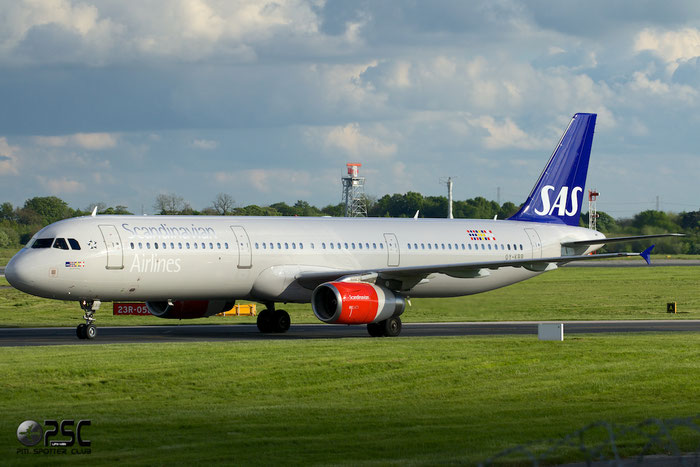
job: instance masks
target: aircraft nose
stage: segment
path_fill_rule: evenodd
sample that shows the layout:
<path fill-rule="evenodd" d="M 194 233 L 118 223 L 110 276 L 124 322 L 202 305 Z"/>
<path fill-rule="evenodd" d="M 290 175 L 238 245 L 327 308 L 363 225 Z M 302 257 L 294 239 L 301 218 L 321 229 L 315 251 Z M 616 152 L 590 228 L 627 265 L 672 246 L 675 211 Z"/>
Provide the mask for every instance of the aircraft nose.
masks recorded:
<path fill-rule="evenodd" d="M 32 277 L 33 276 L 31 267 L 28 263 L 27 258 L 23 257 L 22 252 L 20 252 L 13 257 L 5 267 L 5 277 L 12 287 L 25 292 L 31 287 L 34 281 Z"/>

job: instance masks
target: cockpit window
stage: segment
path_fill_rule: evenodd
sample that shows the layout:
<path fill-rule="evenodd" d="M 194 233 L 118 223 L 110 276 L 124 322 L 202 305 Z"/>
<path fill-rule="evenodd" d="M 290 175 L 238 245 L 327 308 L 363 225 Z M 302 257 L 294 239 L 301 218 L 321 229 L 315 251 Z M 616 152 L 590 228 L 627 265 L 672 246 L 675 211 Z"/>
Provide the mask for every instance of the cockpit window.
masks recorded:
<path fill-rule="evenodd" d="M 53 248 L 65 250 L 69 250 L 68 244 L 64 238 L 56 238 L 56 239 L 53 245 Z"/>
<path fill-rule="evenodd" d="M 54 238 L 37 238 L 32 245 L 32 248 L 50 248 L 54 240 Z"/>
<path fill-rule="evenodd" d="M 81 248 L 79 243 L 76 239 L 70 238 L 69 237 L 68 241 L 70 245 L 71 249 L 76 250 L 80 250 Z"/>

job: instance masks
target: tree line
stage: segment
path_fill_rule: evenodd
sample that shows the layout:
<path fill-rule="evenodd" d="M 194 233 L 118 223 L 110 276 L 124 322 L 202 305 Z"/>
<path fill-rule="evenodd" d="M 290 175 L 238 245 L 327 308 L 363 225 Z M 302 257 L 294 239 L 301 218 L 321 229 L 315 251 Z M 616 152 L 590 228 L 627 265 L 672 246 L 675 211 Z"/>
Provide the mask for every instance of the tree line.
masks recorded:
<path fill-rule="evenodd" d="M 73 209 L 63 200 L 54 196 L 29 198 L 21 207 L 5 202 L 0 205 L 0 248 L 15 248 L 25 244 L 42 227 L 65 218 L 89 215 L 96 205 L 98 214 L 113 214 L 128 215 L 132 214 L 125 205 L 109 206 L 101 202 L 92 204 L 83 209 Z M 681 239 L 657 239 L 655 253 L 678 254 L 700 254 L 700 211 L 670 213 L 648 209 L 629 218 L 616 219 L 606 213 L 598 211 L 597 228 L 608 236 L 641 235 L 674 232 L 684 233 L 688 236 Z M 339 217 L 343 215 L 343 204 L 337 204 L 318 208 L 301 199 L 292 205 L 280 202 L 264 206 L 255 205 L 237 206 L 233 197 L 229 194 L 219 193 L 210 205 L 200 210 L 196 210 L 180 196 L 175 194 L 159 194 L 153 205 L 153 211 L 161 215 L 224 215 L 247 216 L 326 216 Z M 419 217 L 444 218 L 447 214 L 448 199 L 443 196 L 424 196 L 416 191 L 403 194 L 384 195 L 380 198 L 366 198 L 368 216 L 373 217 L 413 217 L 418 211 Z M 480 197 L 453 201 L 453 214 L 455 218 L 505 219 L 517 212 L 520 207 L 511 202 L 499 203 Z M 640 251 L 650 245 L 648 241 L 606 246 L 606 251 Z M 581 226 L 588 226 L 588 213 L 582 213 Z"/>

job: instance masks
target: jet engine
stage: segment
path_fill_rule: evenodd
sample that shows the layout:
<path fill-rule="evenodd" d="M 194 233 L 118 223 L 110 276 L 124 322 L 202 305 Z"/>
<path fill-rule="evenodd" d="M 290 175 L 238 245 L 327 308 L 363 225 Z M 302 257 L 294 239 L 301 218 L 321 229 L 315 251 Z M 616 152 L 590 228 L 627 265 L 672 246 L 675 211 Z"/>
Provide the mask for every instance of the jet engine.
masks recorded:
<path fill-rule="evenodd" d="M 190 300 L 185 301 L 159 302 L 145 302 L 150 313 L 156 317 L 170 319 L 190 319 L 206 317 L 227 311 L 233 308 L 235 301 L 228 301 Z"/>
<path fill-rule="evenodd" d="M 315 315 L 320 321 L 331 324 L 363 324 L 374 323 L 401 315 L 405 309 L 405 298 L 384 287 L 368 283 L 348 282 L 330 282 L 317 286 L 312 295 L 312 307 Z"/>

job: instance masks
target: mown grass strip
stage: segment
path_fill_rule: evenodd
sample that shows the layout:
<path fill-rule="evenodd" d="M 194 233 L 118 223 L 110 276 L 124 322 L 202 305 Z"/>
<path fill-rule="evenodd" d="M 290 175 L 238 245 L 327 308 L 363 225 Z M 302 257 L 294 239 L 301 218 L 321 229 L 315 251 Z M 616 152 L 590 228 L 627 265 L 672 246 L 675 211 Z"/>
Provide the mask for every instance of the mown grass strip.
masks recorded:
<path fill-rule="evenodd" d="M 91 419 L 92 454 L 82 459 L 92 464 L 116 463 L 176 464 L 222 462 L 241 464 L 397 464 L 475 463 L 513 445 L 559 437 L 600 419 L 630 425 L 650 417 L 670 418 L 696 414 L 700 397 L 700 336 L 696 334 L 579 336 L 560 342 L 540 342 L 534 337 L 371 339 L 89 346 L 85 345 L 32 348 L 3 348 L 0 362 L 1 388 L 0 455 L 11 464 L 45 459 L 16 454 L 15 428 L 25 419 Z M 76 456 L 47 458 L 52 463 L 75 463 Z M 687 447 L 698 440 L 690 434 L 679 441 Z M 626 447 L 632 455 L 638 444 Z M 571 460 L 566 453 L 558 461 Z"/>

